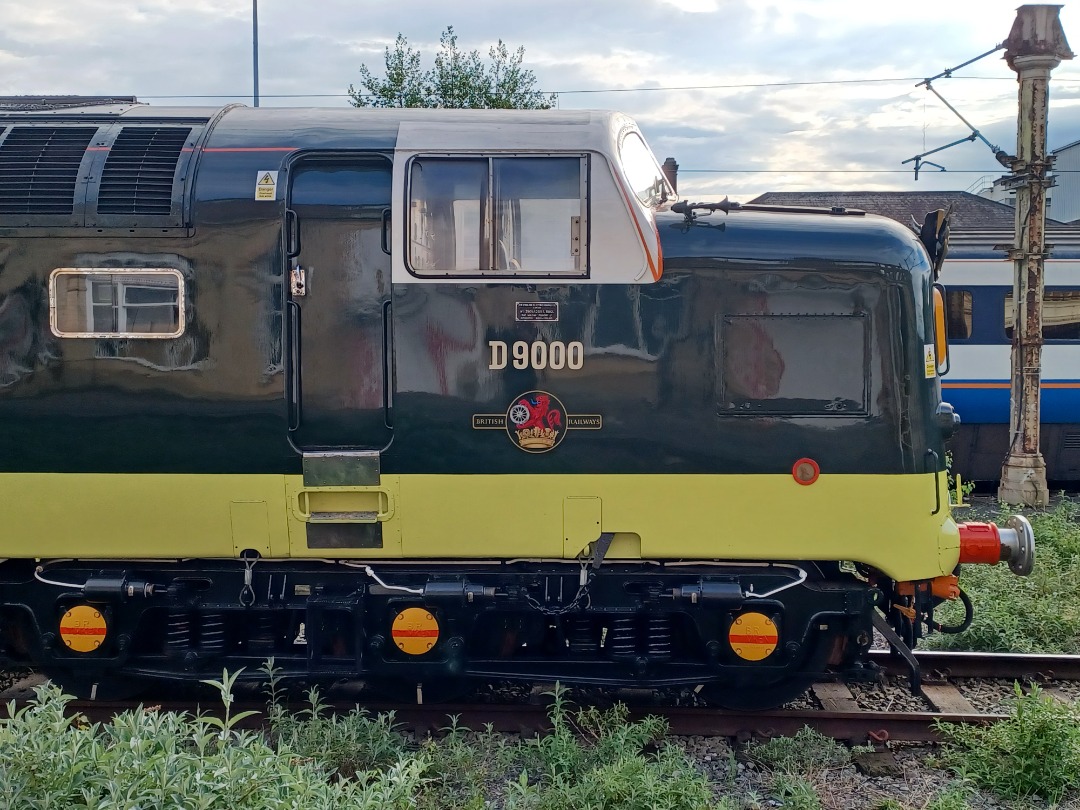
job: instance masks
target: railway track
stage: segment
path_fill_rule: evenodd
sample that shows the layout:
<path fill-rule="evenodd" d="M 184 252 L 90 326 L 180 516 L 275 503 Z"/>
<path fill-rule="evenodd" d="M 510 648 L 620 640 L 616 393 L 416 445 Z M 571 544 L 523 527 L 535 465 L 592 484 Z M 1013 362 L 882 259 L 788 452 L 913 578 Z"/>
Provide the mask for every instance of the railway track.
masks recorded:
<path fill-rule="evenodd" d="M 929 650 L 914 653 L 921 664 L 924 676 L 933 679 L 950 678 L 1000 678 L 1073 681 L 1080 680 L 1080 656 L 1062 655 L 1032 655 L 1020 653 L 1000 653 L 935 651 Z M 907 666 L 903 661 L 884 650 L 872 650 L 870 656 L 872 661 L 894 675 L 907 673 Z"/>
<path fill-rule="evenodd" d="M 1004 713 L 982 709 L 970 702 L 957 685 L 967 679 L 1013 679 L 1040 683 L 1049 695 L 1066 699 L 1059 685 L 1080 679 L 1080 656 L 929 652 L 917 653 L 924 675 L 922 700 L 926 710 L 880 710 L 863 706 L 852 686 L 838 682 L 820 682 L 810 690 L 819 708 L 785 708 L 760 712 L 738 712 L 698 706 L 634 705 L 641 693 L 611 695 L 630 704 L 633 719 L 655 714 L 666 719 L 673 735 L 727 736 L 741 739 L 791 736 L 807 725 L 832 738 L 862 743 L 882 743 L 888 740 L 934 742 L 940 739 L 934 723 L 990 724 L 1006 718 Z M 439 734 L 453 716 L 462 727 L 528 734 L 549 729 L 548 708 L 541 699 L 516 703 L 462 703 L 417 705 L 361 702 L 371 714 L 392 711 L 400 730 L 421 734 Z M 145 704 L 162 710 L 217 715 L 221 704 L 210 696 L 202 700 L 159 700 L 147 695 L 140 701 L 73 701 L 68 711 L 81 714 L 94 722 L 108 721 L 114 714 Z M 19 708 L 32 697 L 32 687 L 42 679 L 31 677 L 0 693 L 0 716 L 6 715 L 9 700 Z M 265 702 L 240 699 L 231 707 L 234 713 L 251 709 L 260 713 L 242 722 L 240 727 L 257 728 L 265 724 Z M 906 671 L 904 663 L 883 652 L 872 655 L 884 672 L 900 675 Z M 346 699 L 328 693 L 327 710 L 346 713 L 358 705 L 356 696 Z"/>

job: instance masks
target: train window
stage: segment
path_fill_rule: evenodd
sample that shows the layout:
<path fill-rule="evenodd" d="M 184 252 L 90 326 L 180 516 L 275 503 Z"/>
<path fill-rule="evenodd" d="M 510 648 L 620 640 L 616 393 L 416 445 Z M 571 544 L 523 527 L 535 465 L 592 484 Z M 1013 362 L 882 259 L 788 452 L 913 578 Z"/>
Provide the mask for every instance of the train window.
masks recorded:
<path fill-rule="evenodd" d="M 793 415 L 838 416 L 867 415 L 867 382 L 869 365 L 867 316 L 863 315 L 825 314 L 734 314 L 721 316 L 717 331 L 720 353 L 720 412 L 735 415 Z"/>
<path fill-rule="evenodd" d="M 183 334 L 185 319 L 185 298 L 182 274 L 175 269 L 141 268 L 112 268 L 108 269 L 60 268 L 53 271 L 50 278 L 50 323 L 53 333 L 60 337 L 85 338 L 174 338 Z"/>
<path fill-rule="evenodd" d="M 410 170 L 408 260 L 411 271 L 423 275 L 576 275 L 585 274 L 585 198 L 586 158 L 578 157 L 420 158 L 413 161 Z"/>
<path fill-rule="evenodd" d="M 1080 340 L 1080 290 L 1045 290 L 1042 309 L 1043 329 L 1043 337 L 1047 340 Z M 1015 307 L 1012 291 L 1005 295 L 1004 314 L 1005 335 L 1011 340 L 1015 315 Z"/>
<path fill-rule="evenodd" d="M 957 290 L 947 289 L 946 294 L 946 327 L 949 340 L 962 340 L 970 338 L 972 333 L 972 292 L 965 290 Z"/>
<path fill-rule="evenodd" d="M 624 137 L 620 145 L 620 160 L 633 192 L 643 204 L 652 207 L 659 205 L 674 195 L 670 189 L 662 171 L 650 149 L 636 132 L 631 132 Z"/>

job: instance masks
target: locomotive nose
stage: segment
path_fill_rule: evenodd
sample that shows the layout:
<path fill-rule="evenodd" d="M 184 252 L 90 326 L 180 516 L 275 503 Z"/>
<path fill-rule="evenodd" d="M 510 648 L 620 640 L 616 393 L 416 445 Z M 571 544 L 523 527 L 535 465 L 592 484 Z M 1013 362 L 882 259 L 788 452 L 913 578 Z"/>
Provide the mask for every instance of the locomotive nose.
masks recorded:
<path fill-rule="evenodd" d="M 1014 515 L 1007 520 L 1005 528 L 1000 528 L 994 524 L 976 522 L 959 524 L 960 540 L 960 562 L 994 564 L 1001 561 L 1007 561 L 1012 572 L 1020 576 L 1027 576 L 1032 572 L 1035 555 L 1035 544 L 1034 535 L 1029 521 L 1021 515 Z"/>

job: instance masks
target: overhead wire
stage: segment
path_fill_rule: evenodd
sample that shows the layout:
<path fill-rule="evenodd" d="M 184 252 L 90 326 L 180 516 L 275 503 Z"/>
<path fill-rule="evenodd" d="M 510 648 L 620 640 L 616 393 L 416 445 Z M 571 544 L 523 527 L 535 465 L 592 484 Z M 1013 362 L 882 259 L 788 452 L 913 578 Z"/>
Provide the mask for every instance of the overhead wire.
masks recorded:
<path fill-rule="evenodd" d="M 723 84 L 663 86 L 645 86 L 622 88 L 585 88 L 558 90 L 539 90 L 542 95 L 572 95 L 643 92 L 677 92 L 707 90 L 756 89 L 772 87 L 790 87 L 897 83 L 913 81 L 923 81 L 922 77 L 887 77 L 881 78 L 733 83 Z M 243 98 L 251 95 L 249 91 L 221 94 L 138 94 L 138 98 L 153 99 L 180 99 Z M 260 93 L 260 98 L 353 98 L 352 93 L 310 93 L 272 94 Z M 980 81 L 998 81 L 1015 83 L 1015 76 L 952 76 L 953 79 Z M 1080 79 L 1053 78 L 1052 82 L 1079 83 Z M 367 93 L 358 95 L 364 98 L 375 97 Z"/>
<path fill-rule="evenodd" d="M 915 81 L 924 82 L 924 77 L 895 77 L 824 80 L 730 83 L 724 84 L 661 86 L 649 86 L 626 88 L 591 88 L 537 91 L 545 95 L 557 96 L 614 93 L 655 92 L 674 92 L 820 86 L 882 84 Z M 811 174 L 910 174 L 910 169 L 754 169 L 704 168 L 700 169 L 680 167 L 680 174 Z M 223 99 L 244 98 L 250 94 L 244 92 L 232 94 L 137 94 L 140 99 L 166 100 L 187 99 Z M 261 99 L 370 98 L 371 94 L 352 94 L 345 93 L 259 94 Z M 1015 78 L 1010 76 L 960 76 L 950 75 L 952 79 L 979 81 L 998 81 L 1015 83 Z M 969 169 L 948 170 L 953 174 L 985 174 L 987 170 Z M 1056 78 L 1052 81 L 1063 83 L 1080 83 L 1080 79 Z M 1079 170 L 1060 170 L 1058 174 L 1071 173 Z"/>

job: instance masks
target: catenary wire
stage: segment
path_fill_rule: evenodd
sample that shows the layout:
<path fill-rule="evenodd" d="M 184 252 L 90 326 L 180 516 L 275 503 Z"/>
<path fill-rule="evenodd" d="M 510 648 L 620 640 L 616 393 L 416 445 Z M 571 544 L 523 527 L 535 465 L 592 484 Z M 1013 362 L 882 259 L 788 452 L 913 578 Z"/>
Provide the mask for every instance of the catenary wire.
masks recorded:
<path fill-rule="evenodd" d="M 923 77 L 892 77 L 884 78 L 769 82 L 621 88 L 596 88 L 536 91 L 541 95 L 558 95 L 646 92 L 675 92 L 697 90 L 751 89 L 777 87 L 896 83 L 912 81 L 921 81 Z M 249 91 L 228 94 L 137 94 L 141 98 L 149 99 L 214 98 L 241 98 L 249 96 Z M 335 93 L 260 94 L 260 98 L 352 98 L 350 93 Z M 981 81 L 1006 81 L 1015 84 L 1015 76 L 953 76 L 953 79 Z M 1062 83 L 1079 83 L 1080 78 L 1073 79 L 1053 77 L 1051 81 Z M 371 98 L 375 95 L 364 93 L 360 97 Z"/>

